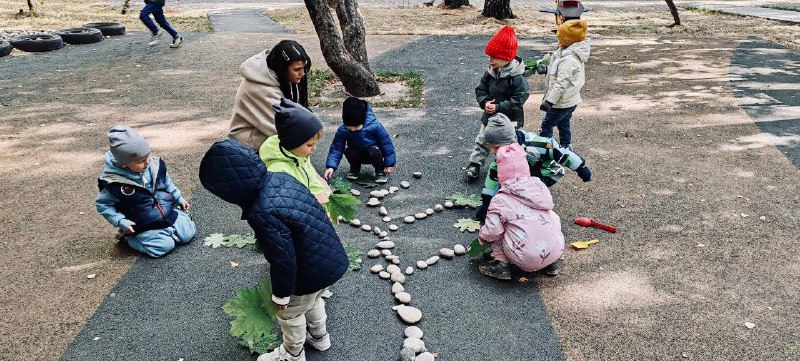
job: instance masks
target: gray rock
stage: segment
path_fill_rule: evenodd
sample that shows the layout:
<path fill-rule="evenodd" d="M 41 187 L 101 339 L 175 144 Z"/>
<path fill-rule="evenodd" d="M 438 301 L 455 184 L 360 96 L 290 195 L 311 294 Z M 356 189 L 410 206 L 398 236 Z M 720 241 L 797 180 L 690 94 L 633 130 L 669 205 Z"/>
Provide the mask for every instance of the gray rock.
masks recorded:
<path fill-rule="evenodd" d="M 439 254 L 442 258 L 446 258 L 448 259 L 453 257 L 454 255 L 454 250 L 447 248 L 443 248 L 439 250 Z"/>
<path fill-rule="evenodd" d="M 362 225 L 361 221 L 358 219 L 354 219 L 350 221 L 350 225 L 355 226 L 353 227 L 358 227 Z"/>
<path fill-rule="evenodd" d="M 395 282 L 392 286 L 392 293 L 395 294 L 400 292 L 404 292 L 404 287 L 401 283 Z"/>
<path fill-rule="evenodd" d="M 393 282 L 404 283 L 405 281 L 405 274 L 404 276 L 401 272 L 391 273 L 390 277 Z"/>
<path fill-rule="evenodd" d="M 386 267 L 386 271 L 391 274 L 397 273 L 401 271 L 399 267 L 396 265 L 393 264 Z"/>
<path fill-rule="evenodd" d="M 436 264 L 440 259 L 440 257 L 438 256 L 433 256 L 431 257 L 425 261 L 429 266 L 432 265 Z"/>
<path fill-rule="evenodd" d="M 428 215 L 432 215 L 434 214 L 434 210 L 431 208 L 429 208 L 425 210 L 425 214 Z"/>
<path fill-rule="evenodd" d="M 392 194 L 398 191 L 400 189 L 397 187 L 393 186 L 389 188 L 389 193 Z"/>
<path fill-rule="evenodd" d="M 375 228 L 374 226 L 372 230 L 373 232 L 376 236 L 380 234 L 381 230 L 380 228 L 376 226 Z"/>
<path fill-rule="evenodd" d="M 412 338 L 422 339 L 424 334 L 422 330 L 419 327 L 415 326 L 410 326 L 405 329 L 404 333 L 405 337 L 409 338 L 414 337 Z"/>
<path fill-rule="evenodd" d="M 462 245 L 460 244 L 456 244 L 453 249 L 455 254 L 458 255 L 462 255 L 466 253 L 467 252 L 466 248 Z"/>
<path fill-rule="evenodd" d="M 392 218 L 388 216 L 387 216 L 382 219 L 384 223 L 385 222 L 391 222 L 392 220 Z"/>
<path fill-rule="evenodd" d="M 394 224 L 390 224 L 388 228 L 389 228 L 390 231 L 396 231 L 400 228 L 398 226 Z"/>
<path fill-rule="evenodd" d="M 414 223 L 414 221 L 417 219 L 413 216 L 407 216 L 403 218 L 404 222 L 409 224 Z"/>
<path fill-rule="evenodd" d="M 343 216 L 339 215 L 338 217 L 337 215 L 337 221 L 341 223 L 341 222 L 345 222 L 346 220 Z"/>
<path fill-rule="evenodd" d="M 414 172 L 412 175 L 413 177 L 417 179 L 421 179 L 422 177 L 422 173 L 420 172 Z"/>
<path fill-rule="evenodd" d="M 410 266 L 406 268 L 405 273 L 407 275 L 412 275 L 414 271 L 413 267 Z"/>
<path fill-rule="evenodd" d="M 434 209 L 434 211 L 438 212 L 442 212 L 444 209 L 444 207 L 440 204 L 436 204 L 433 209 Z"/>
<path fill-rule="evenodd" d="M 380 191 L 382 195 L 382 197 L 384 197 L 390 194 L 391 194 L 389 190 L 385 189 L 381 189 Z"/>
<path fill-rule="evenodd" d="M 392 253 L 391 250 L 388 249 L 384 249 L 380 251 L 381 255 L 385 256 L 389 256 L 393 254 Z"/>
<path fill-rule="evenodd" d="M 391 260 L 392 263 L 396 265 L 399 265 L 401 261 L 400 261 L 399 257 L 398 259 L 395 259 Z"/>
<path fill-rule="evenodd" d="M 390 241 L 381 241 L 376 244 L 376 248 L 383 249 L 391 249 L 395 247 L 395 246 L 394 242 Z"/>
<path fill-rule="evenodd" d="M 403 343 L 403 348 L 408 348 L 412 350 L 416 353 L 417 353 L 421 352 L 424 347 L 425 349 L 425 342 L 418 338 L 406 338 Z"/>
<path fill-rule="evenodd" d="M 396 300 L 404 304 L 409 304 L 411 301 L 411 296 L 409 293 L 405 292 L 400 292 L 395 294 L 395 296 Z"/>
<path fill-rule="evenodd" d="M 416 353 L 411 349 L 407 348 L 403 348 L 400 353 L 400 361 L 415 361 L 416 357 Z"/>
<path fill-rule="evenodd" d="M 394 311 L 398 311 L 400 307 L 400 306 L 404 306 L 402 305 L 394 305 L 396 306 L 392 306 L 392 310 Z"/>
<path fill-rule="evenodd" d="M 368 200 L 367 205 L 368 206 L 374 207 L 380 205 L 381 203 L 379 199 L 373 197 Z"/>
<path fill-rule="evenodd" d="M 372 230 L 372 227 L 369 225 L 365 224 L 361 226 L 361 229 L 364 231 L 368 232 Z"/>
<path fill-rule="evenodd" d="M 351 189 L 350 191 L 353 196 L 360 196 L 361 194 L 361 192 L 359 190 L 355 189 Z"/>
<path fill-rule="evenodd" d="M 391 274 L 388 272 L 384 271 L 380 271 L 379 273 L 379 277 L 383 279 L 389 279 L 391 278 Z"/>
<path fill-rule="evenodd" d="M 377 235 L 382 238 L 387 237 L 388 237 L 388 232 L 386 231 L 382 231 Z"/>
<path fill-rule="evenodd" d="M 367 256 L 370 258 L 376 258 L 380 256 L 381 256 L 380 250 L 374 249 L 371 250 L 367 252 Z"/>
<path fill-rule="evenodd" d="M 447 201 L 444 203 L 444 207 L 447 208 L 452 208 L 454 207 L 454 203 L 451 201 Z"/>
<path fill-rule="evenodd" d="M 379 214 L 382 216 L 387 216 L 388 214 L 388 210 L 383 206 L 382 205 L 379 209 Z"/>
<path fill-rule="evenodd" d="M 418 260 L 416 264 L 419 269 L 425 269 L 429 266 L 428 265 L 425 261 L 420 260 L 419 262 Z"/>
<path fill-rule="evenodd" d="M 435 361 L 435 359 L 434 355 L 429 352 L 424 352 L 420 354 L 415 358 L 415 361 Z"/>
<path fill-rule="evenodd" d="M 406 181 L 402 181 L 400 184 L 401 187 L 405 189 L 406 189 L 410 188 L 411 184 L 410 182 Z"/>
<path fill-rule="evenodd" d="M 370 197 L 377 198 L 383 198 L 383 196 L 384 196 L 382 192 L 378 190 L 374 190 L 370 192 Z"/>
<path fill-rule="evenodd" d="M 383 265 L 379 264 L 378 264 L 371 266 L 370 271 L 373 273 L 378 273 L 382 271 L 384 271 L 384 269 Z"/>
<path fill-rule="evenodd" d="M 417 219 L 423 219 L 427 217 L 427 214 L 420 212 L 421 213 L 417 213 L 413 216 Z"/>
<path fill-rule="evenodd" d="M 392 261 L 391 260 L 399 259 L 399 256 L 397 255 L 391 254 L 393 255 L 385 256 L 386 260 Z"/>

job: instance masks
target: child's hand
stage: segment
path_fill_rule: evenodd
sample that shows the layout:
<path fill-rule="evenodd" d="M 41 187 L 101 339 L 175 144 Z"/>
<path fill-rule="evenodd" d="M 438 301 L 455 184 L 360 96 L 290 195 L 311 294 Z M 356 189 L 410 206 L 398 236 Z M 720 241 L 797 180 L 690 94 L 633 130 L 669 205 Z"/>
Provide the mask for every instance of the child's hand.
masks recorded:
<path fill-rule="evenodd" d="M 272 303 L 274 308 L 278 311 L 283 311 L 288 309 L 288 305 L 280 305 L 276 303 L 273 301 Z"/>
<path fill-rule="evenodd" d="M 324 173 L 323 176 L 325 179 L 325 180 L 329 180 L 335 170 L 336 169 L 331 168 L 327 168 Z"/>
<path fill-rule="evenodd" d="M 391 174 L 395 171 L 395 167 L 386 167 L 384 171 L 387 174 Z"/>
<path fill-rule="evenodd" d="M 315 195 L 316 199 L 318 200 L 320 204 L 325 204 L 329 202 L 329 196 L 325 193 L 320 193 Z"/>
<path fill-rule="evenodd" d="M 129 235 L 135 233 L 133 226 L 136 225 L 135 222 L 130 222 L 133 224 L 126 229 L 122 231 L 125 235 Z"/>
<path fill-rule="evenodd" d="M 190 207 L 190 205 L 187 201 L 183 201 L 181 204 L 181 206 L 184 211 L 188 211 Z"/>
<path fill-rule="evenodd" d="M 494 99 L 485 103 L 484 108 L 487 114 L 494 114 L 496 111 L 496 106 L 495 101 Z"/>

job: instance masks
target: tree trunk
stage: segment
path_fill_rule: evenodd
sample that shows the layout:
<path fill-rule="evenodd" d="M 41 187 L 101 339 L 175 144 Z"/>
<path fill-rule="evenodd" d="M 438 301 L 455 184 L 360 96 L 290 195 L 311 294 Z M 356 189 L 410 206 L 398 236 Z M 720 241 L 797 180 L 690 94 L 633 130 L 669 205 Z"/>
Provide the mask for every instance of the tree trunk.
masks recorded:
<path fill-rule="evenodd" d="M 326 0 L 304 0 L 307 9 L 319 39 L 322 52 L 327 64 L 342 82 L 347 92 L 357 97 L 374 96 L 380 94 L 380 88 L 374 76 L 369 69 L 348 52 L 336 26 Z M 349 19 L 357 17 L 362 29 L 354 31 L 361 33 L 363 38 L 363 23 L 358 13 L 350 13 L 344 18 Z M 366 50 L 363 54 L 363 62 L 367 63 Z M 354 30 L 346 30 L 352 36 Z M 343 29 L 351 24 L 342 24 Z M 351 37 L 348 41 L 358 41 Z M 356 9 L 355 5 L 347 8 Z M 365 46 L 362 39 L 361 47 Z"/>
<path fill-rule="evenodd" d="M 33 5 L 32 0 L 27 0 L 27 4 L 29 9 L 29 14 L 32 16 L 34 12 L 34 8 Z"/>
<path fill-rule="evenodd" d="M 517 18 L 513 14 L 510 7 L 510 0 L 486 0 L 482 13 L 483 16 L 488 17 L 492 17 L 500 20 Z"/>
<path fill-rule="evenodd" d="M 462 6 L 470 6 L 470 4 L 468 0 L 445 0 L 444 3 L 444 7 L 448 9 L 457 9 L 461 7 Z"/>
<path fill-rule="evenodd" d="M 679 15 L 678 10 L 673 1 L 674 0 L 665 0 L 670 10 L 674 20 L 674 23 L 668 27 L 680 26 L 682 24 L 681 23 Z"/>
<path fill-rule="evenodd" d="M 338 0 L 335 9 L 339 22 L 345 49 L 352 57 L 366 69 L 371 72 L 369 65 L 365 43 L 365 33 L 363 19 L 360 14 L 356 0 Z"/>

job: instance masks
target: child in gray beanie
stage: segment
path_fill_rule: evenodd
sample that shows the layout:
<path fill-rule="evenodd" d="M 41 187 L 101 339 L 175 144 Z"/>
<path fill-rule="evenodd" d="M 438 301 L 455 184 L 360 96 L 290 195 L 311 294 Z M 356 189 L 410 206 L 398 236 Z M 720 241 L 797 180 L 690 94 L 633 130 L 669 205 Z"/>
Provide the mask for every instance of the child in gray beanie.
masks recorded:
<path fill-rule="evenodd" d="M 111 128 L 108 133 L 110 149 L 106 152 L 104 169 L 98 180 L 99 193 L 96 199 L 96 208 L 98 213 L 120 231 L 120 239 L 126 241 L 131 248 L 152 257 L 160 257 L 171 251 L 178 244 L 188 243 L 195 236 L 196 228 L 194 223 L 187 214 L 189 204 L 169 177 L 165 163 L 161 158 L 151 156 L 150 144 L 130 127 L 117 125 Z"/>

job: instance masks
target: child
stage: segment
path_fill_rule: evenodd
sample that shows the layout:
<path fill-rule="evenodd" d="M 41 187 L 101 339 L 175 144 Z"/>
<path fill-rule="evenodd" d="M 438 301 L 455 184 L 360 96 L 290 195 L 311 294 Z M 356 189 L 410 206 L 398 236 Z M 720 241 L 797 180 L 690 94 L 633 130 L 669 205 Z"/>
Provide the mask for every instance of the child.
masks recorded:
<path fill-rule="evenodd" d="M 163 36 L 164 32 L 159 30 L 150 18 L 150 14 L 151 14 L 160 27 L 168 32 L 173 38 L 170 48 L 178 48 L 184 39 L 167 21 L 163 12 L 163 7 L 165 4 L 165 0 L 145 0 L 145 4 L 140 13 L 140 19 L 145 26 L 152 32 L 152 38 L 148 45 L 152 47 L 158 44 Z"/>
<path fill-rule="evenodd" d="M 151 157 L 151 150 L 148 142 L 130 127 L 117 125 L 111 128 L 108 133 L 110 149 L 105 155 L 105 164 L 103 172 L 98 181 L 100 192 L 96 199 L 96 209 L 108 222 L 119 230 L 130 247 L 152 257 L 160 257 L 171 251 L 178 244 L 188 243 L 194 237 L 196 229 L 194 223 L 188 216 L 189 203 L 183 198 L 180 191 L 173 183 L 167 172 L 165 162 L 157 157 Z"/>
<path fill-rule="evenodd" d="M 475 91 L 478 104 L 484 111 L 481 118 L 482 127 L 475 139 L 475 145 L 469 159 L 470 163 L 465 169 L 465 175 L 469 181 L 474 181 L 480 175 L 480 169 L 484 164 L 489 153 L 484 138 L 484 128 L 489 117 L 498 113 L 506 115 L 512 122 L 516 128 L 521 128 L 524 124 L 524 115 L 523 106 L 528 98 L 528 83 L 524 76 L 525 68 L 525 63 L 522 58 L 516 56 L 518 47 L 514 29 L 509 26 L 504 26 L 486 45 L 485 52 L 489 57 L 489 68 L 482 78 Z"/>
<path fill-rule="evenodd" d="M 396 160 L 394 147 L 387 131 L 377 120 L 368 102 L 354 97 L 348 97 L 343 104 L 342 120 L 344 124 L 339 127 L 331 144 L 326 163 L 327 168 L 324 174 L 325 180 L 329 179 L 340 163 L 343 154 L 351 166 L 346 178 L 350 180 L 357 180 L 360 174 L 361 164 L 366 163 L 371 164 L 375 169 L 375 182 L 379 184 L 385 184 L 388 180 L 386 176 L 394 172 Z"/>
<path fill-rule="evenodd" d="M 304 107 L 290 100 L 282 98 L 280 104 L 272 105 L 275 113 L 277 136 L 269 137 L 261 146 L 259 150 L 260 157 L 264 162 L 268 170 L 272 172 L 285 172 L 292 176 L 308 188 L 317 198 L 321 204 L 327 203 L 332 192 L 325 181 L 318 175 L 309 158 L 316 149 L 317 143 L 323 134 L 321 121 L 310 111 Z"/>
<path fill-rule="evenodd" d="M 526 152 L 531 176 L 539 178 L 548 187 L 554 185 L 565 173 L 564 167 L 574 170 L 583 181 L 587 182 L 591 180 L 591 171 L 582 158 L 570 150 L 563 148 L 552 138 L 541 137 L 533 133 L 515 129 L 508 119 L 503 114 L 498 114 L 490 118 L 485 130 L 487 144 L 491 152 L 495 153 L 501 146 L 517 143 L 522 146 Z M 501 187 L 497 172 L 497 163 L 493 161 L 487 174 L 481 196 L 484 203 L 476 210 L 476 219 L 483 221 L 492 198 Z"/>
<path fill-rule="evenodd" d="M 242 208 L 242 216 L 254 231 L 260 248 L 270 265 L 269 269 L 272 286 L 272 302 L 277 311 L 277 318 L 282 332 L 283 344 L 272 352 L 258 357 L 258 361 L 306 361 L 303 344 L 307 343 L 312 347 L 321 351 L 326 350 L 332 345 L 326 327 L 325 303 L 321 297 L 325 290 L 341 278 L 348 268 L 348 258 L 334 229 L 325 212 L 305 186 L 288 174 L 269 172 L 254 151 L 236 140 L 230 139 L 213 144 L 201 162 L 199 176 L 204 187 L 219 197 Z"/>
<path fill-rule="evenodd" d="M 497 151 L 498 176 L 502 187 L 491 202 L 485 224 L 479 232 L 480 243 L 491 243 L 493 261 L 482 262 L 479 268 L 480 272 L 487 276 L 503 280 L 511 280 L 510 263 L 527 272 L 533 272 L 544 268 L 547 275 L 554 276 L 559 273 L 560 263 L 559 259 L 563 253 L 565 243 L 559 217 L 553 210 L 554 205 L 551 194 L 543 182 L 537 178 L 530 176 L 525 150 L 517 143 L 501 147 Z"/>
<path fill-rule="evenodd" d="M 572 135 L 570 125 L 570 121 L 577 106 L 582 101 L 580 92 L 585 82 L 585 63 L 588 59 L 590 54 L 590 45 L 586 38 L 587 24 L 586 20 L 569 20 L 558 27 L 557 32 L 559 47 L 552 53 L 545 80 L 547 91 L 540 107 L 546 113 L 541 126 L 540 136 L 549 138 L 553 136 L 553 127 L 557 125 L 559 132 L 559 140 L 563 148 L 572 149 Z"/>

